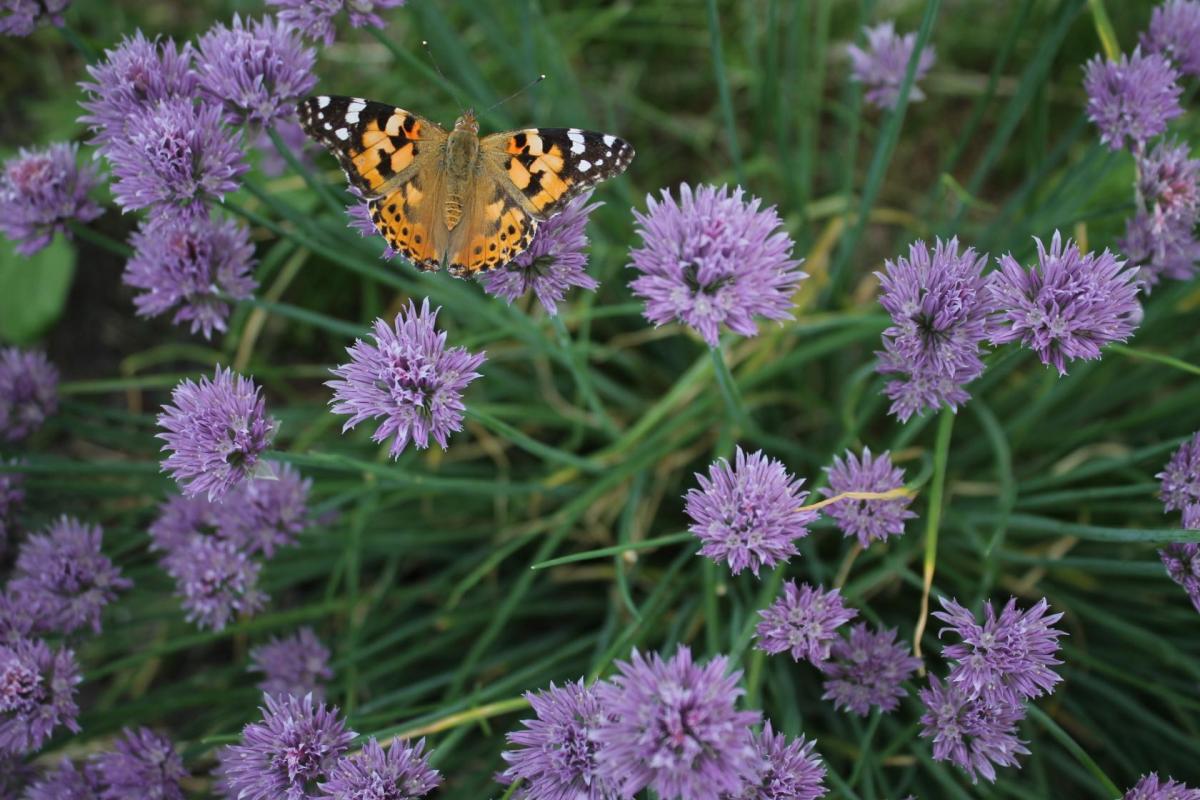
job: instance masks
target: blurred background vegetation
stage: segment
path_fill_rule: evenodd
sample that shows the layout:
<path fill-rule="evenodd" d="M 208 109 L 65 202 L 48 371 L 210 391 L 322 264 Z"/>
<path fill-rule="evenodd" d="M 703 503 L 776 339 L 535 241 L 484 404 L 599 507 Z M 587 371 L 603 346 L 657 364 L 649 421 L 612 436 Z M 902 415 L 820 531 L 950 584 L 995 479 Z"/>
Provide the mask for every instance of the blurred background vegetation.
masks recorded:
<path fill-rule="evenodd" d="M 547 81 L 485 116 L 485 129 L 528 124 L 596 127 L 628 138 L 639 154 L 627 176 L 597 192 L 606 204 L 593 218 L 591 268 L 601 290 L 571 295 L 563 338 L 537 306 L 508 307 L 445 275 L 418 275 L 400 261 L 382 267 L 391 280 L 343 267 L 373 260 L 380 244 L 366 241 L 343 262 L 257 226 L 260 296 L 361 328 L 414 294 L 440 302 L 452 343 L 487 349 L 489 361 L 467 399 L 477 416 L 446 452 L 407 453 L 393 466 L 362 431 L 341 438 L 321 381 L 351 340 L 346 331 L 249 303 L 237 310 L 227 335 L 206 343 L 165 321 L 136 319 L 119 257 L 86 242 L 60 243 L 27 261 L 0 247 L 0 339 L 42 343 L 65 374 L 63 409 L 37 440 L 27 522 L 33 528 L 64 511 L 105 524 L 107 546 L 138 586 L 110 611 L 104 635 L 82 646 L 84 733 L 66 745 L 71 751 L 135 722 L 171 730 L 195 768 L 257 712 L 247 647 L 311 623 L 334 651 L 337 680 L 329 692 L 361 734 L 429 729 L 448 797 L 491 797 L 504 731 L 517 725 L 520 692 L 603 670 L 634 647 L 731 652 L 747 671 L 750 695 L 784 731 L 816 737 L 839 797 L 1108 797 L 1083 752 L 1122 789 L 1151 769 L 1200 783 L 1200 649 L 1196 613 L 1159 564 L 1154 544 L 1172 539 L 1152 478 L 1178 442 L 1200 425 L 1198 371 L 1113 353 L 1060 379 L 1025 352 L 993 362 L 954 425 L 935 591 L 971 603 L 1017 595 L 1025 606 L 1044 596 L 1066 613 L 1065 684 L 1021 730 L 1033 754 L 993 785 L 972 786 L 916 738 L 916 699 L 882 720 L 858 720 L 823 703 L 816 670 L 748 650 L 748 628 L 785 572 L 759 580 L 705 569 L 691 542 L 531 571 L 531 565 L 562 556 L 684 530 L 681 498 L 694 473 L 734 442 L 771 452 L 811 484 L 845 447 L 891 448 L 910 478 L 923 483 L 933 468 L 929 417 L 901 426 L 888 416 L 872 366 L 883 325 L 871 272 L 915 238 L 956 235 L 981 250 L 1025 257 L 1057 228 L 1094 248 L 1113 247 L 1132 208 L 1132 159 L 1103 149 L 1083 116 L 1082 67 L 1101 47 L 1095 4 L 1080 0 L 943 0 L 932 31 L 938 60 L 893 138 L 885 115 L 863 106 L 843 52 L 865 24 L 894 18 L 901 32 L 918 29 L 925 2 L 814 0 L 582 2 L 414 1 L 387 14 L 389 47 L 366 32 L 347 30 L 319 54 L 319 91 L 381 98 L 449 124 L 459 111 L 419 45 L 428 44 L 461 102 L 485 108 L 544 72 Z M 251 373 L 267 388 L 269 409 L 284 422 L 279 446 L 312 478 L 321 523 L 264 570 L 269 609 L 218 634 L 199 633 L 183 622 L 166 577 L 146 551 L 145 527 L 171 486 L 157 471 L 153 415 L 178 377 L 208 372 L 219 361 Z M 811 276 L 797 297 L 796 320 L 729 345 L 728 354 L 751 420 L 729 427 L 702 342 L 677 327 L 648 328 L 626 287 L 625 258 L 645 195 L 682 182 L 737 183 L 779 209 Z M 5 156 L 24 145 L 83 139 L 78 104 L 85 60 L 56 29 L 0 42 L 0 145 Z M 785 574 L 827 586 L 847 567 L 846 596 L 909 640 L 919 611 L 925 497 L 905 538 L 847 561 L 851 546 L 829 527 L 817 530 Z M 262 14 L 261 3 L 74 0 L 67 21 L 97 52 L 133 30 L 185 40 L 235 13 Z M 1168 284 L 1153 292 L 1136 348 L 1200 364 L 1196 285 Z M 324 236 L 339 227 L 295 174 L 270 178 L 253 176 Z M 1153 4 L 1110 0 L 1106 8 L 1122 50 L 1131 51 Z M 123 240 L 136 221 L 110 209 L 93 227 Z M 1197 121 L 1189 113 L 1171 131 L 1194 144 Z M 931 671 L 940 672 L 934 630 L 923 644 Z M 333 186 L 342 182 L 325 155 L 317 157 Z"/>

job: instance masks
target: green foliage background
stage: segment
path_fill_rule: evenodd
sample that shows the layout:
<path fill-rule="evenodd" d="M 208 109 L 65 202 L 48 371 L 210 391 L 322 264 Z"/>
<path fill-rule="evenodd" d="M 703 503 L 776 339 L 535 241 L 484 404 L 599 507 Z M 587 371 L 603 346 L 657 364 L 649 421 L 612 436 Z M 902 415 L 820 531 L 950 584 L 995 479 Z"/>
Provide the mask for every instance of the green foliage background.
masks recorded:
<path fill-rule="evenodd" d="M 319 58 L 320 91 L 380 98 L 450 123 L 462 102 L 485 108 L 544 71 L 546 82 L 484 116 L 485 130 L 521 124 L 586 126 L 622 134 L 640 153 L 627 176 L 599 190 L 590 268 L 602 289 L 572 295 L 560 328 L 529 303 L 510 308 L 470 284 L 377 261 L 380 242 L 356 239 L 294 172 L 273 180 L 256 171 L 229 206 L 253 221 L 260 259 L 258 298 L 236 310 L 229 334 L 208 343 L 164 322 L 135 319 L 115 247 L 135 223 L 111 210 L 74 249 L 60 245 L 28 263 L 5 251 L 0 262 L 0 337 L 42 342 L 65 373 L 63 409 L 29 449 L 29 528 L 65 511 L 104 524 L 107 548 L 137 586 L 108 612 L 103 635 L 81 646 L 83 734 L 57 743 L 52 754 L 100 748 L 122 725 L 147 724 L 172 731 L 197 774 L 257 711 L 247 648 L 305 622 L 336 652 L 331 695 L 361 734 L 428 733 L 448 798 L 493 797 L 503 734 L 520 720 L 523 691 L 606 672 L 633 648 L 729 653 L 746 671 L 747 696 L 784 730 L 817 738 L 836 798 L 1112 797 L 1152 769 L 1200 784 L 1200 650 L 1196 613 L 1159 565 L 1155 545 L 1191 536 L 1162 514 L 1153 477 L 1174 447 L 1200 425 L 1196 284 L 1171 284 L 1154 291 L 1135 341 L 1060 379 L 1027 352 L 998 354 L 957 418 L 890 419 L 872 365 L 884 321 L 870 273 L 914 238 L 955 235 L 982 250 L 1025 257 L 1057 228 L 1096 249 L 1113 245 L 1132 209 L 1132 159 L 1103 149 L 1083 115 L 1082 65 L 1101 48 L 1102 1 L 787 2 L 410 0 L 383 34 L 347 30 Z M 1033 754 L 993 785 L 972 785 L 917 738 L 919 706 L 911 695 L 897 714 L 859 721 L 823 703 L 816 670 L 750 649 L 753 621 L 786 576 L 828 585 L 844 575 L 844 592 L 866 617 L 912 635 L 919 613 L 931 486 L 945 482 L 933 591 L 974 605 L 1012 595 L 1065 611 L 1064 684 L 1021 728 Z M 278 454 L 315 479 L 314 502 L 324 521 L 266 567 L 267 611 L 213 635 L 184 624 L 168 580 L 147 551 L 146 527 L 171 484 L 158 472 L 154 414 L 177 379 L 232 363 L 267 387 L 269 410 L 283 421 Z M 730 420 L 705 346 L 680 327 L 648 328 L 626 287 L 633 207 L 679 181 L 741 184 L 779 209 L 811 276 L 797 297 L 795 321 L 725 345 L 745 414 Z M 832 528 L 820 525 L 787 569 L 733 578 L 694 555 L 680 501 L 695 472 L 736 444 L 766 450 L 816 486 L 832 456 L 850 447 L 890 448 L 921 493 L 906 537 L 859 554 Z M 451 343 L 488 351 L 483 377 L 469 391 L 470 422 L 446 453 L 410 451 L 393 464 L 362 430 L 342 436 L 321 382 L 355 335 L 413 295 L 439 302 Z M 27 40 L 0 40 L 0 140 L 5 148 L 83 137 L 76 120 L 84 62 L 64 37 L 50 28 Z M 929 98 L 896 117 L 864 108 L 843 54 L 864 23 L 891 18 L 902 31 L 928 29 L 939 61 L 922 85 Z M 75 1 L 70 27 L 98 51 L 134 29 L 186 39 L 234 12 L 260 14 L 258 3 Z M 1128 52 L 1151 12 L 1148 2 L 1109 2 L 1112 36 Z M 942 672 L 935 625 L 922 641 L 930 670 Z M 426 38 L 448 80 L 438 79 L 418 44 Z M 1194 143 L 1195 114 L 1171 129 Z M 331 159 L 320 157 L 323 179 L 340 187 Z M 534 570 L 570 554 L 593 556 Z"/>

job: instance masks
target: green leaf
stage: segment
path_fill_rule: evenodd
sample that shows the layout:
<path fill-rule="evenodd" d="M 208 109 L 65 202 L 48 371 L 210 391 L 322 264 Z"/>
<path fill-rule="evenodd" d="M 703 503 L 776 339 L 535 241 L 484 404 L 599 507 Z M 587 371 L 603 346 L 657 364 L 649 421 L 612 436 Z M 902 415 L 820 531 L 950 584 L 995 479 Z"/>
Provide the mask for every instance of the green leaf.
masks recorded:
<path fill-rule="evenodd" d="M 0 340 L 21 345 L 36 339 L 61 316 L 72 280 L 75 263 L 75 249 L 61 237 L 56 237 L 50 246 L 29 257 L 24 257 L 7 248 L 0 252 Z"/>

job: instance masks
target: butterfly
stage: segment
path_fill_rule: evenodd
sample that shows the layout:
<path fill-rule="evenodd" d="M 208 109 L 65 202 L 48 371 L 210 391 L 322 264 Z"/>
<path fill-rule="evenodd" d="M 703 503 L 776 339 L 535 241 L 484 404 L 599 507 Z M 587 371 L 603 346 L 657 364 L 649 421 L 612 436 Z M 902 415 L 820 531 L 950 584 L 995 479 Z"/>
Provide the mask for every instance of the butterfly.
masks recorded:
<path fill-rule="evenodd" d="M 505 265 L 530 246 L 539 223 L 559 213 L 571 199 L 601 181 L 623 173 L 635 155 L 632 146 L 616 136 L 571 128 L 534 128 L 497 133 L 480 138 L 478 121 L 471 110 L 459 117 L 451 131 L 405 109 L 352 97 L 314 96 L 298 104 L 299 119 L 306 133 L 336 156 L 352 188 L 368 201 L 371 219 L 390 246 L 422 270 L 436 270 L 444 266 L 453 276 L 467 277 Z"/>

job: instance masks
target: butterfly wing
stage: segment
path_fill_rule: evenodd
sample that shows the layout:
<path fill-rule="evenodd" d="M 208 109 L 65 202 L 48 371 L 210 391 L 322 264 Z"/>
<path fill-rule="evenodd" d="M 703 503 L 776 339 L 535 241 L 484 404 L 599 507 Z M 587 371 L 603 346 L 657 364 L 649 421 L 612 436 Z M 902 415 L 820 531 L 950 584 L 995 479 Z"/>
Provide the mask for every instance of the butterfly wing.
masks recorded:
<path fill-rule="evenodd" d="M 504 187 L 514 194 L 518 202 L 530 215 L 540 219 L 546 219 L 560 212 L 571 199 L 602 181 L 619 175 L 628 167 L 635 154 L 632 146 L 616 136 L 572 128 L 534 128 L 494 134 L 483 138 L 480 144 L 481 154 L 494 174 L 501 176 Z"/>
<path fill-rule="evenodd" d="M 448 232 L 438 213 L 444 203 L 444 179 L 440 167 L 448 134 L 440 126 L 408 111 L 381 103 L 346 97 L 316 96 L 302 101 L 297 108 L 305 132 L 335 155 L 346 174 L 350 185 L 368 200 L 372 221 L 391 247 L 422 270 L 438 269 L 448 242 Z"/>
<path fill-rule="evenodd" d="M 390 194 L 426 165 L 439 163 L 448 134 L 440 126 L 409 111 L 385 104 L 356 98 L 336 96 L 315 96 L 304 99 L 298 106 L 300 123 L 307 134 L 328 149 L 338 160 L 350 183 L 364 198 L 375 199 Z"/>
<path fill-rule="evenodd" d="M 517 196 L 504 185 L 507 178 L 486 166 L 475 181 L 465 204 L 462 219 L 449 236 L 448 272 L 459 277 L 469 277 L 505 265 L 528 248 L 536 231 L 538 220 L 522 205 Z"/>

